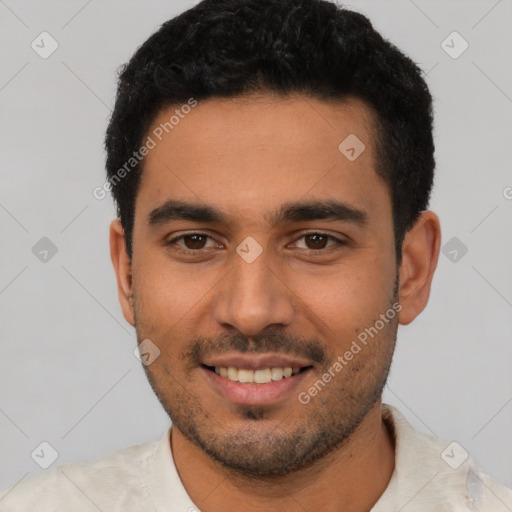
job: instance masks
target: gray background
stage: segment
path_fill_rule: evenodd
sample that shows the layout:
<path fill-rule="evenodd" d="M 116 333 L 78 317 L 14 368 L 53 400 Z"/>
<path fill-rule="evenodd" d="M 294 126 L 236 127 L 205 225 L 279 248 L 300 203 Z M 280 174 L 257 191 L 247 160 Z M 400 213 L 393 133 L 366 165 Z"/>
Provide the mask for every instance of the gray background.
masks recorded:
<path fill-rule="evenodd" d="M 30 1 L 0 0 L 0 41 L 1 55 L 0 96 L 1 185 L 0 192 L 0 306 L 1 346 L 0 369 L 0 488 L 5 488 L 43 470 L 30 455 L 45 440 L 58 452 L 57 464 L 96 457 L 121 447 L 160 438 L 169 421 L 153 394 L 133 353 L 136 344 L 134 331 L 121 315 L 108 248 L 108 226 L 115 213 L 110 196 L 99 202 L 91 191 L 104 183 L 103 136 L 115 93 L 115 71 L 161 23 L 193 4 L 183 1 Z M 410 55 L 426 72 L 435 101 L 437 177 L 431 207 L 441 216 L 444 243 L 457 236 L 457 257 L 441 255 L 428 308 L 411 326 L 399 328 L 399 343 L 384 400 L 397 406 L 415 426 L 448 441 L 456 440 L 497 480 L 512 487 L 512 300 L 511 231 L 512 187 L 511 162 L 512 60 L 511 1 L 385 1 L 354 1 L 347 5 L 369 16 L 381 33 Z M 48 31 L 60 46 L 48 59 L 42 59 L 30 46 L 42 31 Z M 469 43 L 469 48 L 455 60 L 440 45 L 455 30 Z M 31 250 L 42 237 L 50 238 L 58 251 L 42 263 Z M 461 49 L 461 39 L 447 39 L 454 52 Z M 462 257 L 461 243 L 469 250 Z"/>

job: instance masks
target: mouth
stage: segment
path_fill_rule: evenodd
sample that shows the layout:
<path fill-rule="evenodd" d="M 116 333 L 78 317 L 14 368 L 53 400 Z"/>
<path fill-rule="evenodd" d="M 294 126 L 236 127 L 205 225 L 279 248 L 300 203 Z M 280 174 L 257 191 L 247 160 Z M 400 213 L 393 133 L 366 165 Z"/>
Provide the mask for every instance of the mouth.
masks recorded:
<path fill-rule="evenodd" d="M 268 405 L 283 402 L 290 399 L 296 400 L 299 392 L 298 388 L 306 377 L 313 372 L 314 366 L 307 360 L 275 354 L 247 354 L 234 353 L 223 356 L 213 357 L 205 360 L 198 366 L 208 385 L 221 400 L 240 405 Z"/>
<path fill-rule="evenodd" d="M 231 366 L 210 366 L 203 364 L 202 367 L 215 374 L 234 382 L 238 382 L 248 384 L 255 384 L 260 385 L 280 381 L 304 372 L 311 368 L 312 365 L 301 367 L 269 367 L 255 370 L 251 369 L 238 368 Z"/>

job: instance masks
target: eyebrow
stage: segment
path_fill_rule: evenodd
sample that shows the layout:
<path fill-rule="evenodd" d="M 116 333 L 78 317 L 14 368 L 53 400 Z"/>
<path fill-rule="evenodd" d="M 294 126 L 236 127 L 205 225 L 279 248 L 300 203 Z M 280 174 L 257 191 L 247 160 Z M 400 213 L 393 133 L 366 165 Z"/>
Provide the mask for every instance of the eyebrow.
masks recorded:
<path fill-rule="evenodd" d="M 369 219 L 367 213 L 339 200 L 310 200 L 285 203 L 275 211 L 265 214 L 264 218 L 270 227 L 289 222 L 321 220 L 343 221 L 353 223 L 357 225 L 365 225 Z M 229 216 L 222 210 L 214 206 L 198 203 L 191 203 L 184 201 L 171 199 L 148 213 L 147 218 L 148 226 L 155 226 L 178 220 L 186 220 L 201 223 L 218 223 L 228 225 L 230 221 Z"/>

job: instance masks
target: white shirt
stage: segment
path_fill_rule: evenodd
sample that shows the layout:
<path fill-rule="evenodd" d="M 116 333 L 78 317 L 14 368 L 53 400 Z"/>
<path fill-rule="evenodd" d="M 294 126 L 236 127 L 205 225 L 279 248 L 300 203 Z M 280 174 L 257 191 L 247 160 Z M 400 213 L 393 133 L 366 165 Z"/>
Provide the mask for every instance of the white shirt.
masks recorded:
<path fill-rule="evenodd" d="M 170 428 L 159 441 L 146 443 L 122 449 L 92 461 L 62 465 L 48 470 L 21 483 L 0 495 L 0 512 L 128 512 L 198 512 L 199 508 L 191 500 L 181 482 L 171 454 Z M 394 434 L 396 446 L 395 470 L 387 488 L 370 512 L 512 512 L 512 491 L 492 481 L 478 470 L 460 446 L 444 442 L 414 429 L 395 407 L 383 404 L 383 417 Z"/>

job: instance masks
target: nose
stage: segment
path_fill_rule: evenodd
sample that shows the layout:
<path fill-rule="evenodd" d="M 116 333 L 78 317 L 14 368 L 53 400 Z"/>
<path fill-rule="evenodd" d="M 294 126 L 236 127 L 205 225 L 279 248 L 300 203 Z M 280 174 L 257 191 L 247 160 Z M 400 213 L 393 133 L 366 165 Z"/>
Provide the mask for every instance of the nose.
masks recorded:
<path fill-rule="evenodd" d="M 271 325 L 277 325 L 281 327 L 291 325 L 296 314 L 296 308 L 294 302 L 294 294 L 286 284 L 285 275 L 279 262 L 271 261 L 264 250 L 255 261 L 248 263 L 237 254 L 233 254 L 233 267 L 222 280 L 213 303 L 213 315 L 216 322 L 224 328 L 235 328 L 247 336 L 256 335 Z"/>

